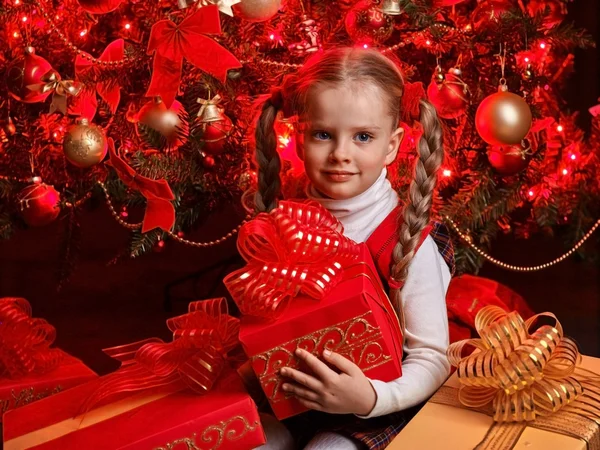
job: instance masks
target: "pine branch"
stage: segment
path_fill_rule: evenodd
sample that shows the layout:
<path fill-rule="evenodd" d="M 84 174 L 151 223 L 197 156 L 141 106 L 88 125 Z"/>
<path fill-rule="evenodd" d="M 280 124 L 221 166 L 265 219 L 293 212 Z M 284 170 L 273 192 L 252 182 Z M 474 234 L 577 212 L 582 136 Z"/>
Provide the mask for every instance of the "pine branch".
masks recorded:
<path fill-rule="evenodd" d="M 132 235 L 132 239 L 130 247 L 130 256 L 133 258 L 138 257 L 152 250 L 159 240 L 159 237 L 161 237 L 162 232 L 158 230 L 153 230 L 146 233 L 142 233 L 139 231 L 134 231 Z"/>

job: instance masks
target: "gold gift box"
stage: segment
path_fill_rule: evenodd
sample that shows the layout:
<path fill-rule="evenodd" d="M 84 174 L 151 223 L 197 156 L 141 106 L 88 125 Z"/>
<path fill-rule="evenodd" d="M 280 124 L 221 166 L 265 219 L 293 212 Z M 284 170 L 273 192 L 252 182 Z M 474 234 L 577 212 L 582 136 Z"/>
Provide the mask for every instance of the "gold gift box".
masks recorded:
<path fill-rule="evenodd" d="M 507 439 L 502 446 L 491 447 L 484 445 L 477 447 L 486 437 L 494 425 L 492 417 L 484 413 L 467 409 L 459 404 L 457 396 L 460 385 L 455 372 L 444 385 L 398 435 L 388 447 L 388 450 L 478 450 L 492 449 L 497 450 L 592 450 L 600 448 L 600 426 L 587 420 L 587 427 L 583 427 L 582 422 L 565 420 L 561 425 L 561 430 L 556 432 L 536 428 L 533 423 L 523 429 L 520 425 L 513 425 L 517 430 L 507 429 L 507 435 L 521 433 L 514 445 Z M 583 356 L 581 367 L 600 374 L 600 359 L 587 356 Z M 584 434 L 585 438 L 574 437 L 577 434 Z M 457 403 L 456 407 L 444 403 Z"/>

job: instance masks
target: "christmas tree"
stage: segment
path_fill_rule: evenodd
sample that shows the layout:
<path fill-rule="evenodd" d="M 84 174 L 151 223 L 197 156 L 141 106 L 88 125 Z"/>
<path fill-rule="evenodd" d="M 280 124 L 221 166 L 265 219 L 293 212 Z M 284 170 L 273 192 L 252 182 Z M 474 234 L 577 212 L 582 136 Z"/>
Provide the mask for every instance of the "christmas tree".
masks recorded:
<path fill-rule="evenodd" d="M 102 200 L 117 221 L 133 233 L 128 255 L 137 256 L 171 238 L 183 245 L 210 246 L 235 236 L 237 229 L 224 231 L 222 239 L 208 243 L 189 242 L 183 234 L 224 204 L 248 202 L 257 177 L 253 157 L 253 121 L 261 98 L 316 51 L 336 45 L 373 47 L 398 58 L 405 78 L 434 104 L 445 128 L 446 159 L 440 177 L 436 214 L 454 230 L 459 272 L 477 272 L 499 232 L 526 238 L 537 233 L 561 233 L 569 249 L 590 236 L 600 212 L 600 181 L 597 139 L 600 129 L 600 115 L 597 111 L 588 140 L 576 124 L 576 115 L 566 111 L 561 91 L 573 69 L 573 49 L 594 45 L 586 33 L 565 22 L 567 3 L 560 0 L 346 0 L 330 1 L 310 0 L 4 0 L 0 9 L 0 62 L 0 237 L 7 239 L 16 228 L 45 225 L 64 216 L 65 240 L 70 246 L 77 240 L 79 212 Z M 277 131 L 285 169 L 284 190 L 289 196 L 300 194 L 303 183 L 302 166 L 296 155 L 293 124 L 281 121 Z M 412 124 L 389 176 L 399 189 L 407 188 L 416 154 L 414 146 L 419 124 Z"/>

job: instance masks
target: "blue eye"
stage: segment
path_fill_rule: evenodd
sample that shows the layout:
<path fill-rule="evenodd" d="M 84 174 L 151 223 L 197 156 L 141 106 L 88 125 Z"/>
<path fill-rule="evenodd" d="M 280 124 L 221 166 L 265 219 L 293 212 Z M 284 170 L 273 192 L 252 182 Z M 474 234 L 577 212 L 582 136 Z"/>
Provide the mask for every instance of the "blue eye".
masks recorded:
<path fill-rule="evenodd" d="M 358 133 L 355 137 L 355 139 L 362 143 L 366 143 L 370 142 L 373 138 L 373 137 L 371 134 L 367 133 Z"/>
<path fill-rule="evenodd" d="M 324 131 L 317 131 L 313 133 L 313 137 L 318 140 L 326 140 L 330 139 L 330 134 Z"/>

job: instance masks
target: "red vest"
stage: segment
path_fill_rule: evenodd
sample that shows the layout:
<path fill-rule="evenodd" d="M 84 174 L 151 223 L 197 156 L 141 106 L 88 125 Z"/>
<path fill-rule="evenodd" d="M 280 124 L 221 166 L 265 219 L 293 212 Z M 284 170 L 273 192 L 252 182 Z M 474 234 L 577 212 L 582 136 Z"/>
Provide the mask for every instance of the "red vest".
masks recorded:
<path fill-rule="evenodd" d="M 366 244 L 372 256 L 381 277 L 387 287 L 389 287 L 390 281 L 390 276 L 393 254 L 393 250 L 398 241 L 398 230 L 403 219 L 401 214 L 403 206 L 399 205 L 386 217 L 367 240 Z M 420 241 L 414 253 L 416 253 L 425 239 L 430 233 L 433 227 L 429 224 L 422 232 Z"/>

